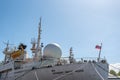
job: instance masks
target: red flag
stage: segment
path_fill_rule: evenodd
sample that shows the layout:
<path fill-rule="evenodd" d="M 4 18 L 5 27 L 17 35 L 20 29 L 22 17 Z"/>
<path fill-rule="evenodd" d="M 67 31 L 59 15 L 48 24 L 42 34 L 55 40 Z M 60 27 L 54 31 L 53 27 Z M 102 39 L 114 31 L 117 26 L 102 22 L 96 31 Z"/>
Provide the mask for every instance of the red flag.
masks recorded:
<path fill-rule="evenodd" d="M 97 45 L 96 46 L 95 48 L 97 49 L 101 49 L 101 46 Z"/>

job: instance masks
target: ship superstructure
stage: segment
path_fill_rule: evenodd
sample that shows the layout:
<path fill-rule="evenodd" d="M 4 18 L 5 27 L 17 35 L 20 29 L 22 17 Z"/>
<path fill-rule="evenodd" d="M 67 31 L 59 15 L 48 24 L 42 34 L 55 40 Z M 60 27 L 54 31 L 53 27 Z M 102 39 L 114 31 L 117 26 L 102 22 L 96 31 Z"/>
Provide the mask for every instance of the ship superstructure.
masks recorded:
<path fill-rule="evenodd" d="M 10 51 L 8 43 L 7 46 L 3 52 L 5 54 L 5 58 L 3 62 L 0 67 L 0 80 L 107 80 L 108 76 L 108 64 L 106 60 L 104 59 L 99 58 L 99 61 L 98 58 L 81 58 L 78 60 L 75 59 L 74 56 L 72 47 L 70 48 L 69 53 L 70 54 L 68 58 L 67 56 L 67 59 L 60 57 L 62 56 L 62 52 L 61 48 L 57 43 L 53 43 L 47 44 L 44 48 L 43 47 L 43 43 L 41 43 L 40 39 L 42 38 L 40 37 L 41 31 L 41 17 L 38 29 L 38 40 L 32 39 L 31 44 L 32 42 L 32 47 L 31 49 L 33 56 L 32 58 L 26 58 L 27 53 L 26 50 L 25 50 L 27 46 L 22 43 L 18 46 L 18 49 L 15 48 L 11 50 Z M 42 51 L 42 47 L 43 49 Z"/>

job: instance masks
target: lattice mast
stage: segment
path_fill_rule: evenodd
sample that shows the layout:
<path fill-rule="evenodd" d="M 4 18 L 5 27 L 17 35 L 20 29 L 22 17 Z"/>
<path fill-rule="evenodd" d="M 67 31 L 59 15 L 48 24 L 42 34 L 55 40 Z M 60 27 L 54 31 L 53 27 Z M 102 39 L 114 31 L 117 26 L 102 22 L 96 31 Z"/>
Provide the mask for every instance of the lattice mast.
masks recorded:
<path fill-rule="evenodd" d="M 43 44 L 41 42 L 41 30 L 42 32 L 41 27 L 41 17 L 40 20 L 38 28 L 38 38 L 36 43 L 35 39 L 33 39 L 31 43 L 32 43 L 33 46 L 31 50 L 32 50 L 32 53 L 35 53 L 34 58 L 38 60 L 40 60 L 42 57 L 42 48 Z M 37 44 L 37 45 L 36 46 L 36 44 Z"/>

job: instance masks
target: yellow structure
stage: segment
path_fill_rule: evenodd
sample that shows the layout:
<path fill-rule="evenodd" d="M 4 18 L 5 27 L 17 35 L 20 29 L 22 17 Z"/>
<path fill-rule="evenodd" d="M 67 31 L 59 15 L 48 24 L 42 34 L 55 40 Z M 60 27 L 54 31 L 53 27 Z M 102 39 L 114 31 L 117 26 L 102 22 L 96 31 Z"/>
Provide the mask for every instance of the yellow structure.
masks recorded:
<path fill-rule="evenodd" d="M 12 58 L 14 59 L 18 57 L 20 57 L 20 55 L 24 54 L 24 51 L 22 50 L 16 50 L 18 51 L 14 51 L 11 55 Z"/>

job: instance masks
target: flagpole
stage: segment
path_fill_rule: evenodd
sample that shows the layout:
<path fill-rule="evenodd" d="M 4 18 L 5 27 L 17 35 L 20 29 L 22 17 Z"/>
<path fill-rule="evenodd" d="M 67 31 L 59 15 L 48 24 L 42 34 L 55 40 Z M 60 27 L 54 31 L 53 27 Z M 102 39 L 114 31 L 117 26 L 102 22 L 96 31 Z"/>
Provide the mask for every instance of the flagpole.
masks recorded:
<path fill-rule="evenodd" d="M 101 55 L 102 44 L 101 42 L 101 47 L 99 51 L 98 62 L 100 61 Z"/>

